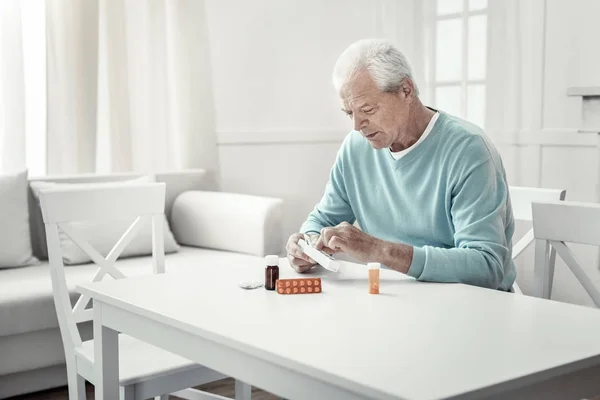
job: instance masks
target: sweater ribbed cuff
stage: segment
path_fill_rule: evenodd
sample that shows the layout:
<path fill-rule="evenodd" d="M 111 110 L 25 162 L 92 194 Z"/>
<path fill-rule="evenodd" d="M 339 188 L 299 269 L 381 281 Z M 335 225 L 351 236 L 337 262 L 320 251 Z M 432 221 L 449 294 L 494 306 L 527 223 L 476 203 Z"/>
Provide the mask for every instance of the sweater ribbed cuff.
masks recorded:
<path fill-rule="evenodd" d="M 417 247 L 413 247 L 413 256 L 412 261 L 407 274 L 412 277 L 418 279 L 421 275 L 424 269 L 426 258 L 426 253 L 424 248 Z"/>

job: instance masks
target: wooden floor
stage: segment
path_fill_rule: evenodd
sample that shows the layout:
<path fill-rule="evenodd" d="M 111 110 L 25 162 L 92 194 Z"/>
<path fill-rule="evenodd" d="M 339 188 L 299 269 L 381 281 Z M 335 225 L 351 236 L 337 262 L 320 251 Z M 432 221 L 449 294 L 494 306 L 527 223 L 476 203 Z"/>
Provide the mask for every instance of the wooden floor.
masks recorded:
<path fill-rule="evenodd" d="M 13 397 L 6 400 L 68 400 L 68 395 L 67 388 L 65 387 L 36 393 Z M 234 380 L 230 378 L 218 381 L 197 387 L 200 389 L 208 392 L 231 398 L 234 398 Z M 280 398 L 259 389 L 253 387 L 252 392 L 252 400 L 279 400 Z M 94 388 L 91 384 L 87 384 L 87 400 L 94 400 Z M 170 396 L 170 400 L 175 400 L 179 399 L 178 397 Z"/>
<path fill-rule="evenodd" d="M 68 400 L 67 388 L 65 387 L 37 393 L 13 397 L 5 400 Z M 205 391 L 227 397 L 232 398 L 234 397 L 234 380 L 230 378 L 200 386 L 197 388 Z M 252 388 L 252 400 L 279 400 L 281 398 L 256 388 Z M 92 385 L 88 383 L 87 388 L 87 400 L 94 400 L 94 389 Z M 600 400 L 600 396 L 597 396 L 586 400 Z M 179 400 L 179 398 L 174 396 L 170 396 L 170 400 Z"/>

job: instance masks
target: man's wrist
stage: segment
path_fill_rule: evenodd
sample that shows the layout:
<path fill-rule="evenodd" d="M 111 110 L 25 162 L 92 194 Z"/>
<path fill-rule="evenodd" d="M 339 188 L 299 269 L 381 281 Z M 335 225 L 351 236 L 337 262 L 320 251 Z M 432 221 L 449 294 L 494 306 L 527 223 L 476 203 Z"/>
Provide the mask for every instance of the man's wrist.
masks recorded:
<path fill-rule="evenodd" d="M 402 273 L 407 274 L 412 262 L 414 250 L 412 246 L 407 245 L 400 243 L 394 243 L 382 240 L 379 245 L 379 249 L 377 253 L 376 261 L 392 269 Z"/>

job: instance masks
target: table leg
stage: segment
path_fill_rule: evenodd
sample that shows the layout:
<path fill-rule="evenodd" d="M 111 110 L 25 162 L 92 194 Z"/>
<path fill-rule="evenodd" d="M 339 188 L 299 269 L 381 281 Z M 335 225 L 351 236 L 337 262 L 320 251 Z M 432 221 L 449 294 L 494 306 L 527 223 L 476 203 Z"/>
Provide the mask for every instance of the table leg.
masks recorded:
<path fill-rule="evenodd" d="M 118 332 L 102 325 L 102 304 L 94 299 L 94 322 L 93 326 L 94 332 L 94 350 L 95 386 L 95 396 L 96 400 L 114 400 L 119 398 L 119 374 L 118 355 L 119 351 L 118 346 Z"/>

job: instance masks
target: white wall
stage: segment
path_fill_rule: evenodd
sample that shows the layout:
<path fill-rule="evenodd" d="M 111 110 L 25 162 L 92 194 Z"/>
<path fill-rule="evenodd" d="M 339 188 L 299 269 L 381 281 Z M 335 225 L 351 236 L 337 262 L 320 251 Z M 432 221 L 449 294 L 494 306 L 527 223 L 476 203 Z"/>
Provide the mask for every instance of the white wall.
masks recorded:
<path fill-rule="evenodd" d="M 219 155 L 221 189 L 229 191 L 281 197 L 285 202 L 284 239 L 299 227 L 321 196 L 339 146 L 352 125 L 340 110 L 340 103 L 331 84 L 331 71 L 337 57 L 346 46 L 359 39 L 370 37 L 385 37 L 398 43 L 410 58 L 413 54 L 413 0 L 354 0 L 252 0 L 206 0 L 210 40 Z"/>
<path fill-rule="evenodd" d="M 596 0 L 580 0 L 573 2 L 558 0 L 532 0 L 527 3 L 522 26 L 528 26 L 523 32 L 522 53 L 527 54 L 522 63 L 522 82 L 530 89 L 523 95 L 529 99 L 523 102 L 521 126 L 514 135 L 509 134 L 499 142 L 513 184 L 567 189 L 567 200 L 596 201 L 596 183 L 598 179 L 598 153 L 595 147 L 598 139 L 593 135 L 577 133 L 581 122 L 581 98 L 566 97 L 567 88 L 574 86 L 600 86 L 600 52 L 596 51 L 598 34 L 595 27 L 600 10 L 600 3 Z M 593 304 L 587 295 L 561 261 L 557 265 L 553 298 L 582 304 Z M 589 275 L 597 276 L 600 285 L 600 273 L 597 267 L 597 250 L 583 246 L 574 246 Z M 530 286 L 534 252 L 530 249 L 524 260 L 520 263 L 518 273 L 526 291 Z"/>

